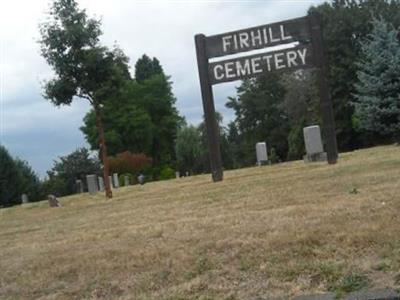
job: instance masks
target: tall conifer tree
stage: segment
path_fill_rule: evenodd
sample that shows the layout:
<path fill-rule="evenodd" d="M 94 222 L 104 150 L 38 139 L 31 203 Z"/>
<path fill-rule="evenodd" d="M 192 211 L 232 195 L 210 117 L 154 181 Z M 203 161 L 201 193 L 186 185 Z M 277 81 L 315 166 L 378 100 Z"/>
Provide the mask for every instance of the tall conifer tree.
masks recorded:
<path fill-rule="evenodd" d="M 359 70 L 357 74 L 359 82 L 355 84 L 356 91 L 355 112 L 359 127 L 372 132 L 376 132 L 393 137 L 400 141 L 400 44 L 397 38 L 397 31 L 382 19 L 375 19 L 373 22 L 373 30 L 368 36 L 366 40 L 361 43 L 361 57 L 358 63 Z"/>

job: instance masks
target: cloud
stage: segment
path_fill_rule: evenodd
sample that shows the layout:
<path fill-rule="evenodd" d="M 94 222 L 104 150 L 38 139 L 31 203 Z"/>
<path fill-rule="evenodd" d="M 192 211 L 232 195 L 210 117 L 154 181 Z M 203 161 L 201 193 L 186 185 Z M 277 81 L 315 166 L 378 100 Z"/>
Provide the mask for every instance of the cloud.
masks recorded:
<path fill-rule="evenodd" d="M 322 0 L 308 1 L 297 0 L 287 1 L 172 1 L 79 0 L 80 6 L 86 8 L 89 15 L 101 18 L 103 32 L 102 43 L 110 47 L 116 42 L 130 58 L 131 72 L 136 60 L 144 53 L 159 59 L 166 73 L 171 76 L 178 109 L 188 121 L 196 124 L 201 121 L 203 113 L 197 69 L 194 41 L 194 35 L 198 33 L 209 35 L 254 26 L 305 15 L 308 8 L 313 4 L 320 4 Z M 70 106 L 57 108 L 42 98 L 41 82 L 52 77 L 52 71 L 40 55 L 38 24 L 44 21 L 50 4 L 48 0 L 27 1 L 23 0 L 15 0 L 2 2 L 0 25 L 0 143 L 5 145 L 13 155 L 17 155 L 26 160 L 42 175 L 50 168 L 54 159 L 72 151 L 77 147 L 87 145 L 79 128 L 82 124 L 82 118 L 90 108 L 88 104 L 82 100 L 76 101 Z M 236 83 L 218 85 L 214 87 L 215 106 L 223 115 L 226 123 L 233 118 L 233 112 L 224 107 L 228 96 L 234 95 Z"/>

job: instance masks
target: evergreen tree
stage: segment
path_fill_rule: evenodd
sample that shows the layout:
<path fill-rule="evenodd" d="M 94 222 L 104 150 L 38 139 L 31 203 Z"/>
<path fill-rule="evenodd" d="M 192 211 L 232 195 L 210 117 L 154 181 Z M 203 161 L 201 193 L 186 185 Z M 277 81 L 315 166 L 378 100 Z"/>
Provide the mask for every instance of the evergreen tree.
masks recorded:
<path fill-rule="evenodd" d="M 4 146 L 0 145 L 0 206 L 9 206 L 17 204 L 21 202 L 20 198 L 21 194 L 19 188 L 21 180 L 21 175 L 13 159 L 7 150 Z"/>
<path fill-rule="evenodd" d="M 356 91 L 355 110 L 355 115 L 358 121 L 359 128 L 393 137 L 400 141 L 400 44 L 397 38 L 397 31 L 383 19 L 375 19 L 373 22 L 373 30 L 368 36 L 366 40 L 361 43 L 361 57 L 357 64 L 359 68 L 357 75 L 359 82 L 355 84 Z"/>
<path fill-rule="evenodd" d="M 20 175 L 20 181 L 18 185 L 19 192 L 22 193 L 27 194 L 30 202 L 38 201 L 44 199 L 44 195 L 42 190 L 41 183 L 36 173 L 35 173 L 27 162 L 17 158 L 15 160 L 15 164 L 17 168 Z"/>
<path fill-rule="evenodd" d="M 357 80 L 356 74 L 358 67 L 356 63 L 361 52 L 360 42 L 371 32 L 372 28 L 371 22 L 373 16 L 381 16 L 387 21 L 393 24 L 396 29 L 400 26 L 400 1 L 396 0 L 391 1 L 385 0 L 336 0 L 331 2 L 326 2 L 316 7 L 312 7 L 309 11 L 315 10 L 322 15 L 324 44 L 330 68 L 329 81 L 335 116 L 336 129 L 338 145 L 340 151 L 345 151 L 371 145 L 370 135 L 368 132 L 355 130 L 353 121 L 354 107 L 352 103 L 355 99 L 355 84 Z M 378 142 L 379 135 L 373 138 Z"/>
<path fill-rule="evenodd" d="M 41 183 L 37 175 L 33 171 L 27 162 L 12 157 L 4 146 L 0 145 L 0 206 L 10 206 L 22 203 L 21 202 L 21 194 L 27 194 L 30 201 L 37 201 L 42 199 L 43 195 L 42 196 Z"/>

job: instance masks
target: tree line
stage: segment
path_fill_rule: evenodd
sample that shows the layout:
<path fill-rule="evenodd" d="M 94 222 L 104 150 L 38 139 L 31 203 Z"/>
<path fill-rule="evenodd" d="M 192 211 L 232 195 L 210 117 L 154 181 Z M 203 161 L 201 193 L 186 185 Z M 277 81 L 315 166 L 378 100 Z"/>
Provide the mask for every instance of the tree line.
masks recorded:
<path fill-rule="evenodd" d="M 98 121 L 101 116 L 111 171 L 136 177 L 138 173 L 144 173 L 149 180 L 167 179 L 173 177 L 175 171 L 194 174 L 209 172 L 207 138 L 204 124 L 189 124 L 178 112 L 170 78 L 164 71 L 158 59 L 144 55 L 135 62 L 133 76 L 129 70 L 129 59 L 116 45 L 112 50 L 98 44 L 101 32 L 99 21 L 88 18 L 84 10 L 80 10 L 74 0 L 59 0 L 54 2 L 53 13 L 61 15 L 65 32 L 49 23 L 42 25 L 42 54 L 55 69 L 60 71 L 59 76 L 45 84 L 45 97 L 56 105 L 70 105 L 74 96 L 91 101 L 93 107 L 84 118 L 81 129 L 91 149 L 99 153 L 98 157 L 91 156 L 88 149 L 79 149 L 55 162 L 45 181 L 40 182 L 27 163 L 11 157 L 4 147 L 0 148 L 0 160 L 14 166 L 2 174 L 9 174 L 1 179 L 1 206 L 20 202 L 20 193 L 29 190 L 33 200 L 48 192 L 64 195 L 75 193 L 75 179 L 84 179 L 84 175 L 89 173 L 102 174 L 104 160 Z M 400 141 L 400 56 L 399 34 L 400 22 L 400 0 L 335 0 L 310 8 L 309 13 L 315 11 L 322 16 L 324 41 L 330 69 L 329 77 L 330 89 L 333 102 L 339 151 L 345 151 L 382 144 Z M 304 153 L 303 127 L 321 123 L 319 98 L 314 70 L 307 70 L 284 74 L 269 74 L 242 81 L 236 88 L 236 94 L 227 99 L 226 106 L 234 111 L 234 119 L 226 124 L 220 114 L 216 114 L 220 130 L 222 160 L 225 170 L 254 165 L 255 161 L 255 142 L 267 141 L 271 163 L 300 159 Z M 15 187 L 19 192 L 5 192 L 8 186 Z"/>

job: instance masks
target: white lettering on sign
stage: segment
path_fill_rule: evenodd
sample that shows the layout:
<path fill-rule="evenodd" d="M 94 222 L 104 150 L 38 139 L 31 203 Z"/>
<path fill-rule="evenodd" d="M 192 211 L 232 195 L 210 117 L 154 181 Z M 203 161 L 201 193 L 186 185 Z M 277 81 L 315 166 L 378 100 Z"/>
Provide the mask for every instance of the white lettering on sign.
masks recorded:
<path fill-rule="evenodd" d="M 234 62 L 229 62 L 225 64 L 226 77 L 229 78 L 233 78 L 235 77 L 234 68 Z"/>
<path fill-rule="evenodd" d="M 278 42 L 281 40 L 278 38 L 274 38 L 273 36 L 273 32 L 271 27 L 270 26 L 269 31 L 270 41 L 273 42 Z"/>
<path fill-rule="evenodd" d="M 302 63 L 304 66 L 305 62 L 306 55 L 307 49 L 305 48 L 301 50 L 299 50 L 297 51 L 300 57 L 301 57 Z"/>
<path fill-rule="evenodd" d="M 260 57 L 256 57 L 251 59 L 252 69 L 252 73 L 254 74 L 261 73 L 263 71 L 261 67 L 260 62 L 262 58 Z"/>
<path fill-rule="evenodd" d="M 256 31 L 252 31 L 250 32 L 251 36 L 252 46 L 255 46 L 262 45 L 262 38 L 261 31 L 259 30 Z"/>
<path fill-rule="evenodd" d="M 230 40 L 232 37 L 231 35 L 227 35 L 227 36 L 222 37 L 223 47 L 223 51 L 226 52 L 228 48 L 228 47 L 230 44 Z"/>
<path fill-rule="evenodd" d="M 271 71 L 271 66 L 270 59 L 274 56 L 270 55 L 266 55 L 268 56 L 263 56 L 263 58 L 267 63 L 267 70 L 270 71 Z"/>
<path fill-rule="evenodd" d="M 223 52 L 228 53 L 233 50 L 243 50 L 249 49 L 252 47 L 259 47 L 263 46 L 267 47 L 271 43 L 275 43 L 286 41 L 294 38 L 285 31 L 285 26 L 281 24 L 282 25 L 268 26 L 264 27 L 235 33 L 231 33 L 227 35 L 222 36 L 222 48 Z"/>
<path fill-rule="evenodd" d="M 275 68 L 278 70 L 286 67 L 284 63 L 284 57 L 283 59 L 284 53 L 277 53 L 279 54 L 275 54 Z"/>
<path fill-rule="evenodd" d="M 243 65 L 237 62 L 236 66 L 237 68 L 237 73 L 241 76 L 245 76 L 251 72 L 250 68 L 250 64 L 249 60 L 246 60 Z M 223 68 L 220 64 L 219 66 L 221 66 Z"/>
<path fill-rule="evenodd" d="M 249 57 L 241 58 L 234 60 L 225 61 L 212 63 L 210 66 L 210 71 L 213 76 L 213 82 L 221 82 L 233 80 L 248 76 L 259 74 L 265 71 L 269 72 L 276 70 L 281 70 L 289 68 L 299 68 L 307 65 L 307 53 L 308 49 L 305 47 L 303 48 L 282 50 L 265 55 L 266 54 L 254 55 Z"/>
<path fill-rule="evenodd" d="M 248 39 L 249 39 L 248 33 L 244 32 L 242 33 L 240 33 L 239 36 L 240 44 L 240 48 L 244 48 L 249 47 Z"/>
<path fill-rule="evenodd" d="M 280 25 L 281 37 L 282 40 L 288 40 L 292 39 L 292 36 L 288 35 L 287 37 L 285 34 L 284 26 L 282 25 Z"/>
<path fill-rule="evenodd" d="M 288 67 L 295 66 L 297 66 L 296 57 L 297 59 L 297 53 L 294 51 L 289 51 L 287 54 L 288 63 Z"/>
<path fill-rule="evenodd" d="M 214 69 L 214 77 L 218 80 L 220 80 L 224 78 L 224 76 L 222 72 L 223 72 L 223 66 L 221 65 L 216 65 Z"/>

